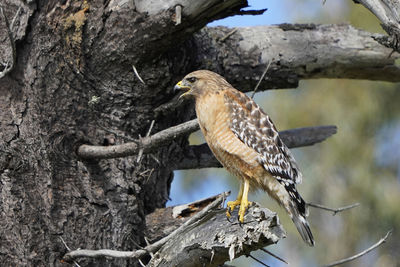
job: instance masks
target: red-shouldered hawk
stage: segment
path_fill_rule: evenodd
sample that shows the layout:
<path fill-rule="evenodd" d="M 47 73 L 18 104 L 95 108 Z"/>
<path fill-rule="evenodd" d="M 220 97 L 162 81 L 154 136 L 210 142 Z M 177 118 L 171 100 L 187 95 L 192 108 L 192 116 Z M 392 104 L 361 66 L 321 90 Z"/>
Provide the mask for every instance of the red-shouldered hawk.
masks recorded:
<path fill-rule="evenodd" d="M 233 88 L 222 76 L 207 70 L 199 70 L 186 75 L 183 80 L 177 83 L 176 88 L 187 91 L 182 96 L 191 96 L 195 98 L 195 107 L 200 127 L 210 148 L 216 157 L 226 169 L 240 179 L 241 185 L 237 199 L 227 203 L 227 217 L 230 213 L 239 204 L 239 221 L 243 223 L 246 210 L 251 203 L 248 199 L 249 188 L 256 189 L 261 188 L 277 201 L 289 214 L 304 241 L 309 245 L 314 246 L 313 236 L 306 218 L 308 214 L 306 204 L 295 188 L 295 184 L 300 183 L 302 179 L 302 175 L 290 151 L 281 140 L 275 127 L 268 115 L 251 99 L 243 93 Z"/>

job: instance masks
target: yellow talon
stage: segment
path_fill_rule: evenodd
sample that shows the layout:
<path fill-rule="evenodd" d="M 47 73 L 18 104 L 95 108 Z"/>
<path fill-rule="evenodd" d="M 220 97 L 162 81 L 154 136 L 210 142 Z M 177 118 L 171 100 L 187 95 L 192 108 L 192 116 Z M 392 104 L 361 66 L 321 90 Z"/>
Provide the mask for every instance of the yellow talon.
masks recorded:
<path fill-rule="evenodd" d="M 229 219 L 231 216 L 231 214 L 230 214 L 235 208 L 237 206 L 241 204 L 241 199 L 236 199 L 238 200 L 232 201 L 227 202 L 227 208 L 226 215 Z"/>
<path fill-rule="evenodd" d="M 239 212 L 238 211 L 239 220 L 242 224 L 244 221 L 244 216 L 246 212 L 248 207 L 253 203 L 246 200 L 248 199 L 245 200 L 243 199 L 240 205 Z"/>
<path fill-rule="evenodd" d="M 231 201 L 227 202 L 227 210 L 226 214 L 229 219 L 231 215 L 230 212 L 234 210 L 236 206 L 240 206 L 239 209 L 238 216 L 239 214 L 239 220 L 242 224 L 244 221 L 244 216 L 248 206 L 252 204 L 253 203 L 248 201 L 249 182 L 246 180 L 244 180 L 244 184 L 242 181 L 241 185 L 237 198 L 235 201 Z"/>

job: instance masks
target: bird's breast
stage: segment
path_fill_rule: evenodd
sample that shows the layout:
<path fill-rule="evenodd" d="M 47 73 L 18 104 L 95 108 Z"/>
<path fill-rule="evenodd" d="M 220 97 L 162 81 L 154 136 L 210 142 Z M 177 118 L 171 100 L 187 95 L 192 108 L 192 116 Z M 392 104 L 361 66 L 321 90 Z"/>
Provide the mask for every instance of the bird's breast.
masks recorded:
<path fill-rule="evenodd" d="M 230 128 L 230 113 L 224 101 L 223 97 L 205 97 L 196 100 L 196 111 L 201 129 L 209 146 L 216 157 L 221 163 L 225 167 L 236 176 L 241 178 L 250 177 L 258 175 L 257 173 L 263 171 L 258 159 L 259 155 L 256 151 L 245 144 L 238 138 L 235 135 Z"/>

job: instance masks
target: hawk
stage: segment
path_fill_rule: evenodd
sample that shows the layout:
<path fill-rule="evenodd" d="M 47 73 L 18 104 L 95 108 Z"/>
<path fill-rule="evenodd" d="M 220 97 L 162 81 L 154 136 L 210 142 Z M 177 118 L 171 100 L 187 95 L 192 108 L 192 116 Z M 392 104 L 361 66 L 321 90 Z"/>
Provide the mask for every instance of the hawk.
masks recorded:
<path fill-rule="evenodd" d="M 243 223 L 246 210 L 251 203 L 248 199 L 249 189 L 261 189 L 265 191 L 281 205 L 288 213 L 304 241 L 311 246 L 315 245 L 313 236 L 306 218 L 308 214 L 306 204 L 296 189 L 295 185 L 301 183 L 302 175 L 291 152 L 282 141 L 277 130 L 268 115 L 248 96 L 232 87 L 222 76 L 207 70 L 200 70 L 187 74 L 174 88 L 185 91 L 180 97 L 193 97 L 195 101 L 195 108 L 200 127 L 211 150 L 224 167 L 241 181 L 240 189 L 236 200 L 227 202 L 227 216 L 230 217 L 230 212 L 239 205 L 239 221 Z"/>

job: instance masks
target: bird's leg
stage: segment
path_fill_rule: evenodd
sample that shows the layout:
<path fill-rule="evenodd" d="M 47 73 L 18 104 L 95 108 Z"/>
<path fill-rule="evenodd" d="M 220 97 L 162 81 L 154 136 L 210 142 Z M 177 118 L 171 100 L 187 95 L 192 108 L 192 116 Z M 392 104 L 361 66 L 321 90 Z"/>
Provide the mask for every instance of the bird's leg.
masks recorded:
<path fill-rule="evenodd" d="M 244 216 L 247 209 L 249 205 L 253 204 L 252 203 L 248 201 L 249 182 L 246 178 L 244 182 L 243 192 L 240 205 L 239 212 L 238 211 L 239 220 L 242 224 L 244 221 Z"/>
<path fill-rule="evenodd" d="M 226 215 L 229 219 L 231 215 L 231 213 L 235 208 L 237 206 L 241 204 L 243 192 L 243 188 L 244 186 L 242 181 L 241 184 L 239 192 L 236 200 L 235 201 L 231 201 L 227 202 L 227 208 Z"/>

